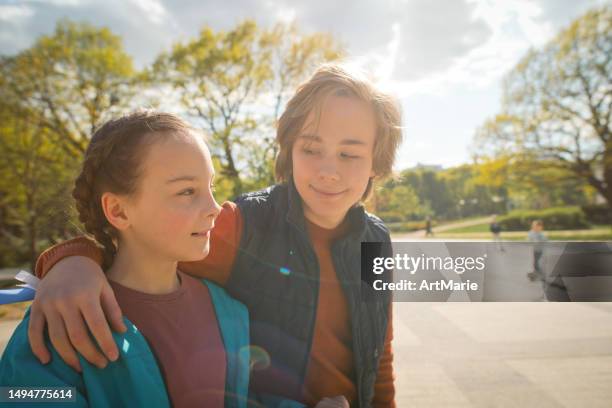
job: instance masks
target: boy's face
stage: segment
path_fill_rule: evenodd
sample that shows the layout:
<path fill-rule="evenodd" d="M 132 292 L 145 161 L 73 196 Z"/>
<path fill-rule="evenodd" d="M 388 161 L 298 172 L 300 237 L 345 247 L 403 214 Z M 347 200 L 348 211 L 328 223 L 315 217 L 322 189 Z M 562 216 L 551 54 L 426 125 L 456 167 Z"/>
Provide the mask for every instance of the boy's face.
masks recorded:
<path fill-rule="evenodd" d="M 210 231 L 219 212 L 219 207 L 214 198 L 212 191 L 212 180 L 214 172 L 209 152 L 203 141 L 195 136 L 186 135 L 178 139 L 172 138 L 154 143 L 148 150 L 143 166 L 143 173 L 138 185 L 138 191 L 128 199 L 127 209 L 131 227 L 124 232 L 136 244 L 165 259 L 181 261 L 192 261 L 204 258 L 209 252 Z"/>
<path fill-rule="evenodd" d="M 369 179 L 374 176 L 373 167 L 373 150 L 376 134 L 376 121 L 371 107 L 365 102 L 355 98 L 334 95 L 327 98 L 323 103 L 318 123 L 314 112 L 310 113 L 293 146 L 292 155 L 294 182 L 303 202 L 304 212 L 307 219 L 323 228 L 333 228 L 341 223 L 349 209 L 360 200 L 366 189 Z"/>

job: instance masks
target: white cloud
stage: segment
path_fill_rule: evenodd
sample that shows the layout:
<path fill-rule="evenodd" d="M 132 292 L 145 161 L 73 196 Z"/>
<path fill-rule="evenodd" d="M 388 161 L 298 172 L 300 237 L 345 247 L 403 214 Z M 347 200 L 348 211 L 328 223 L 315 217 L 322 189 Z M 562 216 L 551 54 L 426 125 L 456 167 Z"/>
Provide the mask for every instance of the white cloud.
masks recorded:
<path fill-rule="evenodd" d="M 500 78 L 513 67 L 530 46 L 540 46 L 587 9 L 607 0 L 351 0 L 296 2 L 292 0 L 179 0 L 31 0 L 26 3 L 12 2 L 0 6 L 0 54 L 12 54 L 30 46 L 39 35 L 51 33 L 57 21 L 64 18 L 108 27 L 123 38 L 125 48 L 140 68 L 150 63 L 160 51 L 168 50 L 173 42 L 195 36 L 204 24 L 216 29 L 229 29 L 245 18 L 254 18 L 260 26 L 268 26 L 278 21 L 295 22 L 303 32 L 330 32 L 347 46 L 353 63 L 370 71 L 383 87 L 400 97 L 405 105 L 404 117 L 408 126 L 404 162 L 419 157 L 420 161 L 453 164 L 463 160 L 462 146 L 467 143 L 474 128 L 498 109 Z M 445 156 L 440 156 L 440 145 L 444 147 Z M 430 149 L 421 140 L 435 146 Z"/>
<path fill-rule="evenodd" d="M 287 8 L 281 7 L 276 11 L 275 16 L 278 21 L 281 22 L 289 24 L 294 22 L 296 19 L 296 10 L 293 8 Z"/>
<path fill-rule="evenodd" d="M 399 78 L 388 79 L 385 84 L 386 88 L 393 89 L 401 97 L 417 94 L 443 95 L 451 92 L 458 87 L 467 88 L 483 88 L 499 81 L 504 74 L 510 70 L 531 46 L 539 46 L 551 39 L 555 32 L 553 25 L 543 19 L 543 11 L 541 6 L 534 2 L 519 0 L 496 1 L 490 0 L 469 0 L 473 6 L 471 18 L 478 21 L 485 21 L 491 32 L 487 39 L 479 44 L 469 31 L 463 40 L 472 43 L 472 48 L 465 53 L 452 59 L 445 69 L 433 70 L 430 74 L 414 80 L 403 80 Z M 390 51 L 389 60 L 394 55 Z"/>
<path fill-rule="evenodd" d="M 30 3 L 34 3 L 46 5 L 50 5 L 62 7 L 67 7 L 82 6 L 88 3 L 91 3 L 91 0 L 29 0 Z"/>
<path fill-rule="evenodd" d="M 157 0 L 130 0 L 130 2 L 140 9 L 144 14 L 148 20 L 155 24 L 161 24 L 165 22 L 168 17 L 168 13 L 162 4 Z"/>
<path fill-rule="evenodd" d="M 0 5 L 0 20 L 9 23 L 18 23 L 23 20 L 28 19 L 34 15 L 34 10 L 28 6 L 22 5 Z"/>

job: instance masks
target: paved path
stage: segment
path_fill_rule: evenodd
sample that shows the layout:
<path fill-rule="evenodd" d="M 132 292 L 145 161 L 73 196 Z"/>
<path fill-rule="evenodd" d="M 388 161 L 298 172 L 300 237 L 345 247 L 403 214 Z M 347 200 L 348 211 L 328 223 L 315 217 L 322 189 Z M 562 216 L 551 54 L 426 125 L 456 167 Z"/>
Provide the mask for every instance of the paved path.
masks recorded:
<path fill-rule="evenodd" d="M 531 258 L 515 253 L 518 247 L 506 245 L 506 251 L 495 258 L 500 265 L 491 269 L 500 276 L 490 276 L 489 280 L 498 292 L 492 295 L 496 298 L 511 299 L 513 295 L 532 296 L 532 302 L 472 303 L 394 303 L 394 341 L 397 399 L 398 407 L 612 407 L 612 303 L 568 303 L 538 302 L 542 297 L 539 283 L 526 281 L 524 273 L 530 266 Z M 403 240 L 421 240 L 420 236 L 407 236 Z M 394 235 L 394 240 L 402 240 Z"/>
<path fill-rule="evenodd" d="M 397 400 L 399 407 L 609 407 L 612 403 L 612 303 L 516 303 L 396 303 L 394 311 L 394 340 Z M 0 348 L 4 348 L 6 342 L 17 322 L 0 322 Z"/>
<path fill-rule="evenodd" d="M 612 303 L 396 303 L 394 311 L 396 384 L 398 407 L 612 407 Z"/>
<path fill-rule="evenodd" d="M 487 303 L 405 303 L 395 302 L 394 307 L 394 342 L 397 401 L 399 407 L 612 407 L 612 303 L 559 303 L 537 302 Z M 2 350 L 18 321 L 0 321 L 0 350 Z M 520 258 L 508 251 L 508 261 Z M 524 281 L 523 266 L 516 269 Z M 506 276 L 509 286 L 514 277 Z"/>

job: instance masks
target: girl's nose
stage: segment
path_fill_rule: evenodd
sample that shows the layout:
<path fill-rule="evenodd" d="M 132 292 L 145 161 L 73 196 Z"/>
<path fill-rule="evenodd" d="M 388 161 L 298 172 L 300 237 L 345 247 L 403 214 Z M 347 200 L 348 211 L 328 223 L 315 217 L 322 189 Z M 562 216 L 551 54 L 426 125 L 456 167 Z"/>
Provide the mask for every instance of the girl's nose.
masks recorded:
<path fill-rule="evenodd" d="M 216 201 L 217 200 L 213 199 L 213 205 L 210 212 L 210 216 L 216 219 L 220 212 L 222 208 Z"/>
<path fill-rule="evenodd" d="M 206 218 L 211 218 L 216 219 L 220 212 L 222 207 L 218 204 L 214 197 L 211 195 L 203 204 L 203 213 Z"/>

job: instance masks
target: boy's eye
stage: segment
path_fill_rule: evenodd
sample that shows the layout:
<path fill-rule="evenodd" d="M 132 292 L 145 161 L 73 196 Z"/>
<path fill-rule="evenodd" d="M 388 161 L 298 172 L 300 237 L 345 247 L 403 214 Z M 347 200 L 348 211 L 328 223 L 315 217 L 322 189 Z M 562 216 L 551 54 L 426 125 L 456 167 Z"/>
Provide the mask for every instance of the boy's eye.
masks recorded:
<path fill-rule="evenodd" d="M 178 193 L 178 195 L 183 196 L 189 196 L 194 194 L 195 193 L 195 189 L 191 188 L 187 188 L 189 189 L 182 190 L 182 191 Z"/>

